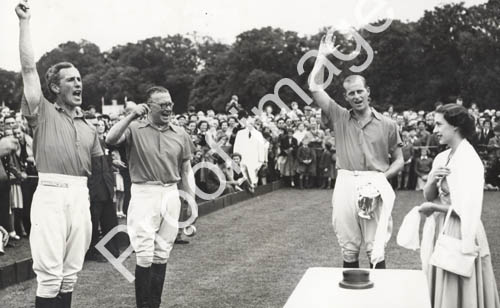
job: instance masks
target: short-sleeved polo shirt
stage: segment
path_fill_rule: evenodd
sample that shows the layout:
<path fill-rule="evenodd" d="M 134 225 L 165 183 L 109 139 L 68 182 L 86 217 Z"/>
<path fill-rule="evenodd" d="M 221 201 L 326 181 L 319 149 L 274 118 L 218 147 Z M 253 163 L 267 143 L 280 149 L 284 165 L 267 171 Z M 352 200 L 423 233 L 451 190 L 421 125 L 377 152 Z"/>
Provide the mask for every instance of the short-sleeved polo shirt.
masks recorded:
<path fill-rule="evenodd" d="M 354 116 L 352 110 L 348 110 L 331 100 L 327 110 L 323 110 L 322 116 L 326 126 L 335 131 L 337 160 L 337 168 L 354 171 L 375 171 L 384 172 L 389 169 L 390 163 L 390 156 L 397 147 L 402 147 L 402 142 L 398 130 L 397 123 L 391 119 L 379 113 L 372 107 L 372 117 L 365 123 L 359 122 Z"/>
<path fill-rule="evenodd" d="M 161 130 L 154 126 L 146 120 L 133 121 L 126 130 L 126 145 L 131 179 L 132 183 L 153 183 L 170 184 L 179 182 L 181 180 L 180 171 L 184 162 L 191 159 L 195 147 L 190 137 L 183 128 L 171 124 L 166 128 Z"/>
<path fill-rule="evenodd" d="M 101 156 L 103 154 L 95 128 L 84 120 L 83 113 L 79 110 L 74 118 L 58 105 L 50 103 L 42 94 L 38 103 L 38 107 L 34 110 L 30 110 L 29 105 L 24 97 L 22 101 L 22 113 L 27 119 L 30 126 L 33 130 L 33 148 L 38 171 L 44 173 L 52 173 L 76 176 L 89 176 L 91 173 L 91 157 Z"/>

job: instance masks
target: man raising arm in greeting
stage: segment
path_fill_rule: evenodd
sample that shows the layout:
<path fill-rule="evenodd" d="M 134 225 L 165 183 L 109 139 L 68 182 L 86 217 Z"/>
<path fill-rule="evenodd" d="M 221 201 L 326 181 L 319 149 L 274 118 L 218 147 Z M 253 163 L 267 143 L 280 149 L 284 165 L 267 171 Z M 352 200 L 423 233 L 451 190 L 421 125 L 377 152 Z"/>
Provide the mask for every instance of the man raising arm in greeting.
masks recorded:
<path fill-rule="evenodd" d="M 333 34 L 330 30 L 322 40 L 314 67 L 309 78 L 309 86 L 316 103 L 321 107 L 324 119 L 328 127 L 335 131 L 336 143 L 338 176 L 332 199 L 333 208 L 332 219 L 335 232 L 343 254 L 343 268 L 359 268 L 359 255 L 361 243 L 365 243 L 371 265 L 380 268 L 385 268 L 384 248 L 392 227 L 391 213 L 395 195 L 387 179 L 397 175 L 403 166 L 402 143 L 395 122 L 379 113 L 370 106 L 370 89 L 361 75 L 353 75 L 346 77 L 343 84 L 345 98 L 351 109 L 346 109 L 333 100 L 323 89 L 324 69 L 328 61 L 326 57 L 335 50 Z"/>
<path fill-rule="evenodd" d="M 79 107 L 82 102 L 82 83 L 79 71 L 69 62 L 58 63 L 49 68 L 45 75 L 46 84 L 51 96 L 50 101 L 43 96 L 34 58 L 29 23 L 31 15 L 27 1 L 21 1 L 15 10 L 19 19 L 20 35 L 19 43 L 22 74 L 24 86 L 22 111 L 34 133 L 34 155 L 39 173 L 39 183 L 33 198 L 31 212 L 32 229 L 30 235 L 30 243 L 33 261 L 33 268 L 37 277 L 36 308 L 70 307 L 73 289 L 77 279 L 77 274 L 82 268 L 85 254 L 90 244 L 92 227 L 90 217 L 87 181 L 91 168 L 91 157 L 103 155 L 95 129 L 85 121 Z"/>

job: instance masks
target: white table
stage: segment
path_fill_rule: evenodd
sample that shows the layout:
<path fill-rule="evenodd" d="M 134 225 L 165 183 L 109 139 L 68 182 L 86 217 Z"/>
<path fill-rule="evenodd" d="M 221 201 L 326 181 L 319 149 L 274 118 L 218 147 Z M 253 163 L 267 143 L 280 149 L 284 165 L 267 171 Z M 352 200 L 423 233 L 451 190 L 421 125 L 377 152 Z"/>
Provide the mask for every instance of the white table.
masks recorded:
<path fill-rule="evenodd" d="M 358 290 L 344 289 L 339 287 L 339 283 L 343 278 L 343 268 L 309 268 L 304 275 L 283 308 L 383 308 L 431 308 L 430 300 L 426 276 L 423 271 L 417 270 L 370 270 L 370 280 L 375 283 L 372 289 Z"/>

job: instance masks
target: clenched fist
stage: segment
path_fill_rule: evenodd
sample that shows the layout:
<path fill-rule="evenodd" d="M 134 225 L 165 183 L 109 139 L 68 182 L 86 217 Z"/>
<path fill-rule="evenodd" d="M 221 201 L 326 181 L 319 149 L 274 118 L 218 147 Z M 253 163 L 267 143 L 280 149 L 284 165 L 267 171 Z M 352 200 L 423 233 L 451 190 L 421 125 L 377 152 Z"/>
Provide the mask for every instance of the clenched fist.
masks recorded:
<path fill-rule="evenodd" d="M 31 18 L 30 8 L 27 0 L 21 0 L 18 4 L 15 9 L 15 11 L 17 15 L 20 20 L 27 20 Z"/>
<path fill-rule="evenodd" d="M 148 114 L 150 110 L 150 108 L 145 104 L 139 104 L 133 108 L 132 113 L 133 113 L 135 118 L 139 118 Z"/>

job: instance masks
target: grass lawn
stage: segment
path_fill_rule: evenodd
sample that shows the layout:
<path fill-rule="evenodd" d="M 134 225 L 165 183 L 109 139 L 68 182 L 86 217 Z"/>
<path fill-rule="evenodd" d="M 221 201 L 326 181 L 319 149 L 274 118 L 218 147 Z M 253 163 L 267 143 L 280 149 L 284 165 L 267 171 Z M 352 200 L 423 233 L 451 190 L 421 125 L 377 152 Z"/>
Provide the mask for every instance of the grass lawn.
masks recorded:
<path fill-rule="evenodd" d="M 340 267 L 342 263 L 341 255 L 331 224 L 331 191 L 321 190 L 281 190 L 224 209 L 201 218 L 197 223 L 198 232 L 189 245 L 179 245 L 172 251 L 168 267 L 162 307 L 282 307 L 308 267 Z M 135 307 L 134 287 L 108 263 L 87 262 L 80 276 L 74 295 L 73 307 L 80 308 L 109 307 Z M 419 192 L 402 191 L 397 194 L 393 215 L 395 231 L 386 252 L 388 268 L 420 269 L 419 253 L 398 247 L 395 242 L 395 236 L 405 214 L 414 206 L 422 202 L 423 198 Z M 500 228 L 499 193 L 487 192 L 484 199 L 483 219 L 491 250 L 494 270 L 498 281 L 500 270 Z M 31 280 L 0 291 L 1 308 L 33 307 L 36 285 L 35 281 Z M 133 255 L 124 264 L 133 273 L 135 260 Z M 367 259 L 364 253 L 361 259 L 363 267 L 368 265 Z"/>

